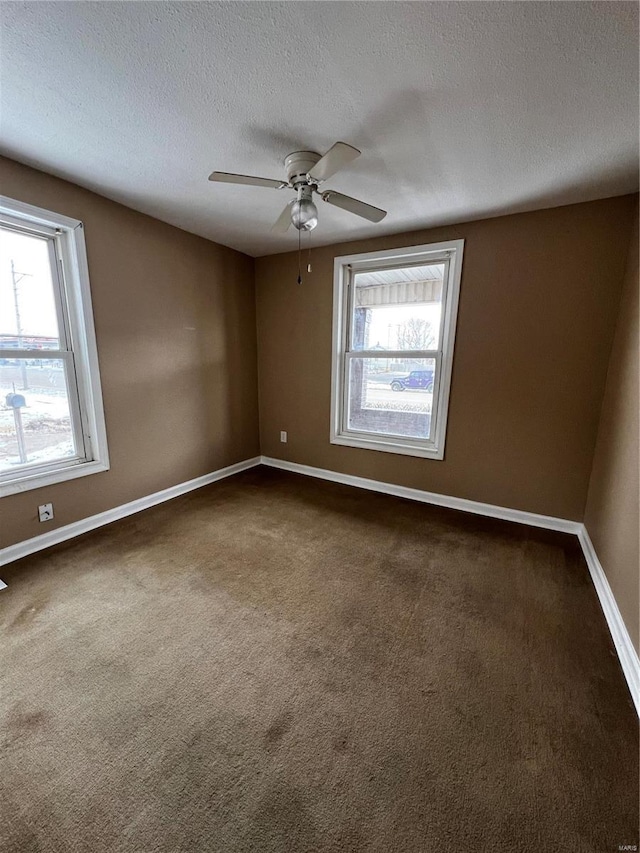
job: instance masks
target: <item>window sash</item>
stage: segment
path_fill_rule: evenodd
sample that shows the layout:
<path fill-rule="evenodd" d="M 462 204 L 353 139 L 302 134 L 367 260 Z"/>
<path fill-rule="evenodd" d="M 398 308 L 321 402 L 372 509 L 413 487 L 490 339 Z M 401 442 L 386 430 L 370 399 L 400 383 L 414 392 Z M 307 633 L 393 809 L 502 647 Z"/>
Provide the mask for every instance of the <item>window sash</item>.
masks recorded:
<path fill-rule="evenodd" d="M 413 249 L 407 250 L 400 250 L 397 261 L 390 258 L 377 260 L 373 257 L 366 259 L 349 259 L 348 268 L 355 273 L 366 272 L 392 271 L 398 269 L 405 269 L 449 263 L 453 254 L 451 250 L 428 252 L 423 253 L 421 258 L 416 261 Z M 377 254 L 387 256 L 392 253 L 382 252 Z"/>
<path fill-rule="evenodd" d="M 417 446 L 434 445 L 434 428 L 437 421 L 439 391 L 442 356 L 439 351 L 428 350 L 430 351 L 408 351 L 412 354 L 407 357 L 407 351 L 393 351 L 400 354 L 404 358 L 430 358 L 435 360 L 434 375 L 434 387 L 432 397 L 432 406 L 429 438 L 414 438 L 396 433 L 388 433 L 357 430 L 349 426 L 349 397 L 351 389 L 350 376 L 350 370 L 351 360 L 363 357 L 359 351 L 345 353 L 342 378 L 341 432 L 346 435 L 358 436 L 372 441 L 379 440 L 381 443 L 390 439 Z M 390 357 L 394 357 L 394 353 L 376 351 L 373 356 L 365 355 L 364 358 L 371 359 L 386 360 Z"/>
<path fill-rule="evenodd" d="M 17 465 L 10 472 L 6 472 L 0 475 L 0 484 L 5 483 L 10 483 L 18 478 L 22 478 L 26 479 L 49 473 L 66 470 L 75 466 L 82 466 L 87 464 L 87 460 L 78 456 L 66 457 L 46 463 L 27 463 L 23 465 Z"/>
<path fill-rule="evenodd" d="M 43 223 L 21 218 L 2 211 L 0 214 L 0 225 L 8 229 L 33 236 L 41 236 L 46 238 L 55 237 L 59 230 L 52 225 L 47 225 Z"/>
<path fill-rule="evenodd" d="M 33 360 L 64 360 L 73 354 L 70 350 L 62 349 L 24 349 L 0 348 L 0 358 L 15 360 L 22 360 L 26 359 Z"/>
<path fill-rule="evenodd" d="M 89 460 L 90 445 L 86 431 L 77 379 L 77 374 L 74 353 L 63 350 L 22 350 L 0 349 L 0 359 L 39 361 L 60 360 L 63 364 L 73 438 L 76 452 L 73 456 L 67 456 L 60 460 L 54 460 L 50 463 L 25 463 L 0 473 L 0 483 L 15 479 L 16 475 L 25 472 L 34 472 L 40 469 L 49 470 L 58 466 L 85 462 Z"/>
<path fill-rule="evenodd" d="M 388 265 L 374 264 L 370 266 L 364 262 L 348 265 L 348 274 L 346 300 L 346 335 L 343 332 L 346 352 L 356 351 L 353 345 L 355 334 L 355 296 L 358 288 L 355 279 L 359 272 L 386 272 L 399 269 L 403 270 L 418 267 L 436 265 L 444 265 L 441 301 L 442 307 L 438 332 L 438 341 L 442 350 L 444 335 L 444 321 L 450 269 L 450 254 L 436 258 L 406 263 L 395 263 Z M 403 349 L 403 353 L 409 352 Z"/>
<path fill-rule="evenodd" d="M 34 225 L 30 227 L 17 223 L 11 218 L 4 215 L 0 217 L 0 228 L 9 230 L 26 236 L 37 237 L 46 240 L 49 259 L 49 265 L 52 282 L 52 288 L 58 332 L 59 350 L 72 350 L 68 306 L 65 296 L 65 286 L 62 268 L 62 258 L 61 233 L 57 233 L 55 229 Z M 14 351 L 24 351 L 25 347 L 19 347 Z"/>
<path fill-rule="evenodd" d="M 346 359 L 356 358 L 377 359 L 385 360 L 391 359 L 402 360 L 419 359 L 436 358 L 440 357 L 442 353 L 442 349 L 416 350 L 406 349 L 408 350 L 349 350 L 344 353 Z"/>

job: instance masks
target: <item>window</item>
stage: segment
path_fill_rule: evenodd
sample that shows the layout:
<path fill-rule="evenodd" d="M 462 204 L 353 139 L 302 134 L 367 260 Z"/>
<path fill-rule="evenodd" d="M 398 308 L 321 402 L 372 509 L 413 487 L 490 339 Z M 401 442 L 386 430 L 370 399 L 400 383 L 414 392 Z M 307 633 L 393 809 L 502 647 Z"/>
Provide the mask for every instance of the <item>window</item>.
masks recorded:
<path fill-rule="evenodd" d="M 334 272 L 334 328 L 331 443 L 443 460 L 459 288 L 464 240 L 336 258 Z"/>
<path fill-rule="evenodd" d="M 5 495 L 108 469 L 108 457 L 82 222 L 0 196 L 0 495 Z"/>

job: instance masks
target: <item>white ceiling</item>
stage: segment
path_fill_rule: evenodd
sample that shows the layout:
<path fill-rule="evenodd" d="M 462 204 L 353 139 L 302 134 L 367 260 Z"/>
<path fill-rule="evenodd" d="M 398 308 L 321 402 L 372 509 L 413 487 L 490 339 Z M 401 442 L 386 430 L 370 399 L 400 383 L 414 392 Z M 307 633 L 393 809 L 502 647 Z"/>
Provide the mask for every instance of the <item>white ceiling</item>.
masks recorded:
<path fill-rule="evenodd" d="M 0 9 L 2 27 L 0 125 L 1 153 L 68 179 L 180 227 L 257 256 L 297 247 L 297 231 L 277 238 L 269 230 L 288 198 L 284 191 L 208 183 L 207 177 L 213 169 L 280 178 L 285 154 L 304 147 L 322 152 L 339 139 L 361 148 L 363 156 L 325 185 L 389 210 L 387 218 L 376 226 L 320 201 L 320 222 L 310 239 L 315 245 L 633 192 L 638 184 L 638 4 L 611 2 L 278 2 L 3 2 Z"/>

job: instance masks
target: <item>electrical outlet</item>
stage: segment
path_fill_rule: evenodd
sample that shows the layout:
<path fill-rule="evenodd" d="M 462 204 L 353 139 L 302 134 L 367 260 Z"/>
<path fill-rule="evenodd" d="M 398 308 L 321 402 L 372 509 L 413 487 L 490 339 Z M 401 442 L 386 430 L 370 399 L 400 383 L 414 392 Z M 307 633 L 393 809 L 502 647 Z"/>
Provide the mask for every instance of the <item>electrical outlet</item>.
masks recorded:
<path fill-rule="evenodd" d="M 53 519 L 54 515 L 52 503 L 42 505 L 38 506 L 39 518 L 39 522 L 44 522 Z"/>
<path fill-rule="evenodd" d="M 281 431 L 280 434 L 280 439 L 281 443 L 287 443 L 287 432 L 285 431 Z"/>

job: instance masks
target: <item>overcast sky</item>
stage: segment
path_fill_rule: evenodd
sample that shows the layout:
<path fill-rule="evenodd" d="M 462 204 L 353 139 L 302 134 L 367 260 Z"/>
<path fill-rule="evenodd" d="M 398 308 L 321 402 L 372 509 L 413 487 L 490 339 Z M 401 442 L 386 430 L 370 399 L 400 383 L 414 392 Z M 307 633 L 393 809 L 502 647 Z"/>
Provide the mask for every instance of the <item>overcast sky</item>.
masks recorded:
<path fill-rule="evenodd" d="M 432 333 L 436 338 L 439 329 L 441 310 L 441 303 L 433 303 L 425 304 L 418 304 L 399 306 L 395 305 L 389 306 L 376 306 L 372 308 L 369 329 L 369 339 L 367 343 L 371 346 L 381 346 L 387 349 L 392 349 L 398 346 L 398 328 L 411 319 L 425 320 L 431 328 Z"/>
<path fill-rule="evenodd" d="M 48 253 L 47 241 L 42 238 L 23 234 L 0 228 L 0 334 L 18 334 L 11 269 L 11 263 L 13 259 L 16 275 L 21 325 L 23 334 L 56 337 L 58 333 Z"/>

